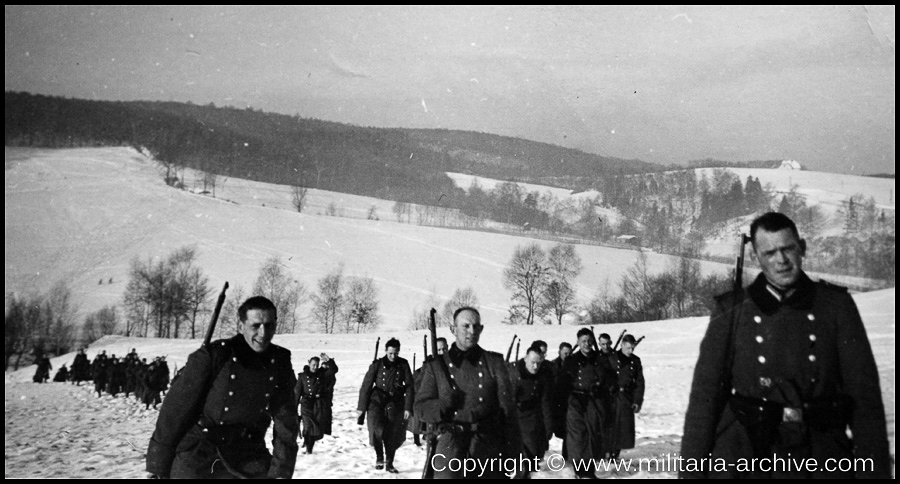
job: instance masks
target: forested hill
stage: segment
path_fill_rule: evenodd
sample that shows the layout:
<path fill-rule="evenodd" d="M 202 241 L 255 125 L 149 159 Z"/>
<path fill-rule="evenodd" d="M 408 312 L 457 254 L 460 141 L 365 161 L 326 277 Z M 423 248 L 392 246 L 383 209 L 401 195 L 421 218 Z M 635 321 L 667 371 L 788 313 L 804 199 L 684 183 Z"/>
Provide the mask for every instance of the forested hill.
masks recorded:
<path fill-rule="evenodd" d="M 457 189 L 443 172 L 454 171 L 519 181 L 538 180 L 571 184 L 573 180 L 596 179 L 612 173 L 625 174 L 663 170 L 662 166 L 635 160 L 609 158 L 547 144 L 507 137 L 462 131 L 371 128 L 237 108 L 169 102 L 125 102 L 80 100 L 6 91 L 5 146 L 64 147 L 127 145 L 149 149 L 158 160 L 223 175 L 273 183 L 297 185 L 389 199 L 436 204 L 436 193 L 444 194 L 440 204 L 451 204 Z"/>

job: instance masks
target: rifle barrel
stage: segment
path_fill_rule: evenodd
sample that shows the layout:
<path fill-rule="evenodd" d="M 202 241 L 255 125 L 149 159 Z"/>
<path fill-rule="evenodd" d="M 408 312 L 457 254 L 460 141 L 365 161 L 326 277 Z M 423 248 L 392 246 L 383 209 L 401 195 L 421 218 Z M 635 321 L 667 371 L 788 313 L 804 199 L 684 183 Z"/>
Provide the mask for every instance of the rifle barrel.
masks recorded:
<path fill-rule="evenodd" d="M 212 315 L 208 326 L 206 335 L 203 342 L 203 348 L 209 345 L 211 341 L 219 315 L 224 304 L 226 296 L 226 292 L 229 287 L 228 281 L 226 281 L 219 295 Z"/>

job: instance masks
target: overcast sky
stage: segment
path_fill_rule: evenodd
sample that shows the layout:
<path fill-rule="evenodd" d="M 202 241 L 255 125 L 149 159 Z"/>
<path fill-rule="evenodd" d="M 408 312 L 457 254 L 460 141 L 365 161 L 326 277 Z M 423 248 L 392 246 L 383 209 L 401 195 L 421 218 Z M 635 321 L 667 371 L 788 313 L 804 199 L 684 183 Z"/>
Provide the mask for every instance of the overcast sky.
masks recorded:
<path fill-rule="evenodd" d="M 710 157 L 724 160 L 795 159 L 814 170 L 854 173 L 895 172 L 895 7 L 296 7 L 59 7 L 5 6 L 5 90 L 102 100 L 166 100 L 246 107 L 368 126 L 442 128 L 480 131 L 537 140 L 609 156 L 669 164 Z"/>

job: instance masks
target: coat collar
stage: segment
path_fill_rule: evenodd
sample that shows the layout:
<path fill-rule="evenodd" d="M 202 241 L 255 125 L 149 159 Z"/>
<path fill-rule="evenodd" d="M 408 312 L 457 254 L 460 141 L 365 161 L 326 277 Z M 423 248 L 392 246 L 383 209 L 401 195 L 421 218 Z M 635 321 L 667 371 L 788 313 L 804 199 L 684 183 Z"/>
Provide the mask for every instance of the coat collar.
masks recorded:
<path fill-rule="evenodd" d="M 448 355 L 452 363 L 456 365 L 460 365 L 464 359 L 473 364 L 477 364 L 480 359 L 483 352 L 482 348 L 477 344 L 469 350 L 464 352 L 458 348 L 455 342 L 451 346 Z"/>
<path fill-rule="evenodd" d="M 767 315 L 773 314 L 783 306 L 804 310 L 811 309 L 815 292 L 815 283 L 802 271 L 792 292 L 780 301 L 767 289 L 767 281 L 764 274 L 760 273 L 756 279 L 751 285 L 747 287 L 747 293 L 756 305 Z"/>

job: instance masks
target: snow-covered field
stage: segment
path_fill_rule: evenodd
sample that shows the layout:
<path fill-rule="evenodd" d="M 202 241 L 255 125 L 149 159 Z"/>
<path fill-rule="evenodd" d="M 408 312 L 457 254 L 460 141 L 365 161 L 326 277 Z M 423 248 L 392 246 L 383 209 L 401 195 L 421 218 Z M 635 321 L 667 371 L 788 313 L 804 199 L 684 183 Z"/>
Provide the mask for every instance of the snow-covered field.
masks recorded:
<path fill-rule="evenodd" d="M 75 387 L 67 383 L 33 384 L 34 365 L 5 375 L 5 478 L 143 478 L 144 455 L 158 412 L 145 409 L 135 401 L 108 397 L 97 398 L 87 387 Z M 425 451 L 413 445 L 411 436 L 398 451 L 396 465 L 401 472 L 396 477 L 373 470 L 374 452 L 368 447 L 365 427 L 356 426 L 355 407 L 360 383 L 374 352 L 375 335 L 277 335 L 275 342 L 292 350 L 294 370 L 299 371 L 307 358 L 325 351 L 340 363 L 335 395 L 334 434 L 317 444 L 314 455 L 298 455 L 294 478 L 419 478 Z M 625 328 L 637 336 L 647 335 L 636 352 L 643 360 L 647 385 L 645 406 L 637 418 L 637 448 L 623 452 L 623 459 L 665 458 L 678 452 L 692 374 L 707 318 L 611 325 L 596 329 L 615 336 Z M 854 295 L 864 320 L 880 372 L 882 395 L 886 409 L 892 459 L 895 452 L 895 293 L 893 289 Z M 88 348 L 90 359 L 101 350 L 121 355 L 134 348 L 144 357 L 165 354 L 176 365 L 183 366 L 188 354 L 200 346 L 198 340 L 168 340 L 107 337 Z M 536 339 L 548 341 L 553 355 L 560 341 L 574 341 L 577 328 L 568 326 L 515 327 L 488 323 L 482 338 L 483 347 L 505 353 L 514 332 L 527 344 Z M 395 335 L 404 344 L 400 353 L 411 361 L 414 351 L 420 364 L 423 331 L 380 333 L 382 340 Z M 601 472 L 600 476 L 617 477 L 674 478 L 675 472 L 650 472 L 643 470 Z M 536 478 L 574 477 L 571 467 L 558 472 L 543 470 Z M 51 359 L 55 368 L 73 362 L 74 353 Z M 561 440 L 552 439 L 550 454 L 561 452 Z M 447 328 L 440 328 L 439 335 L 450 336 Z"/>
<path fill-rule="evenodd" d="M 129 148 L 108 148 L 56 150 L 5 149 L 5 292 L 44 292 L 61 279 L 72 289 L 83 315 L 120 302 L 126 283 L 129 264 L 133 258 L 165 257 L 180 246 L 197 245 L 199 265 L 210 278 L 211 286 L 217 290 L 226 281 L 249 292 L 264 261 L 278 255 L 289 273 L 313 291 L 318 280 L 343 262 L 346 276 L 371 276 L 380 290 L 380 309 L 384 328 L 405 329 L 415 309 L 422 309 L 432 295 L 446 301 L 457 288 L 472 287 L 488 321 L 505 319 L 511 293 L 502 287 L 502 272 L 517 246 L 533 241 L 522 237 L 397 223 L 390 212 L 393 202 L 332 192 L 310 191 L 311 208 L 300 214 L 290 209 L 290 187 L 236 179 L 220 180 L 215 198 L 166 187 L 158 164 Z M 575 247 L 585 266 L 577 281 L 579 302 L 586 302 L 608 281 L 610 294 L 616 294 L 622 274 L 637 261 L 638 251 L 581 245 Z M 349 211 L 361 212 L 376 204 L 381 220 L 320 215 L 320 208 L 336 202 Z M 647 254 L 650 271 L 663 270 L 671 257 L 658 254 Z M 728 271 L 727 265 L 703 262 L 703 273 Z M 552 242 L 536 241 L 546 249 Z"/>

